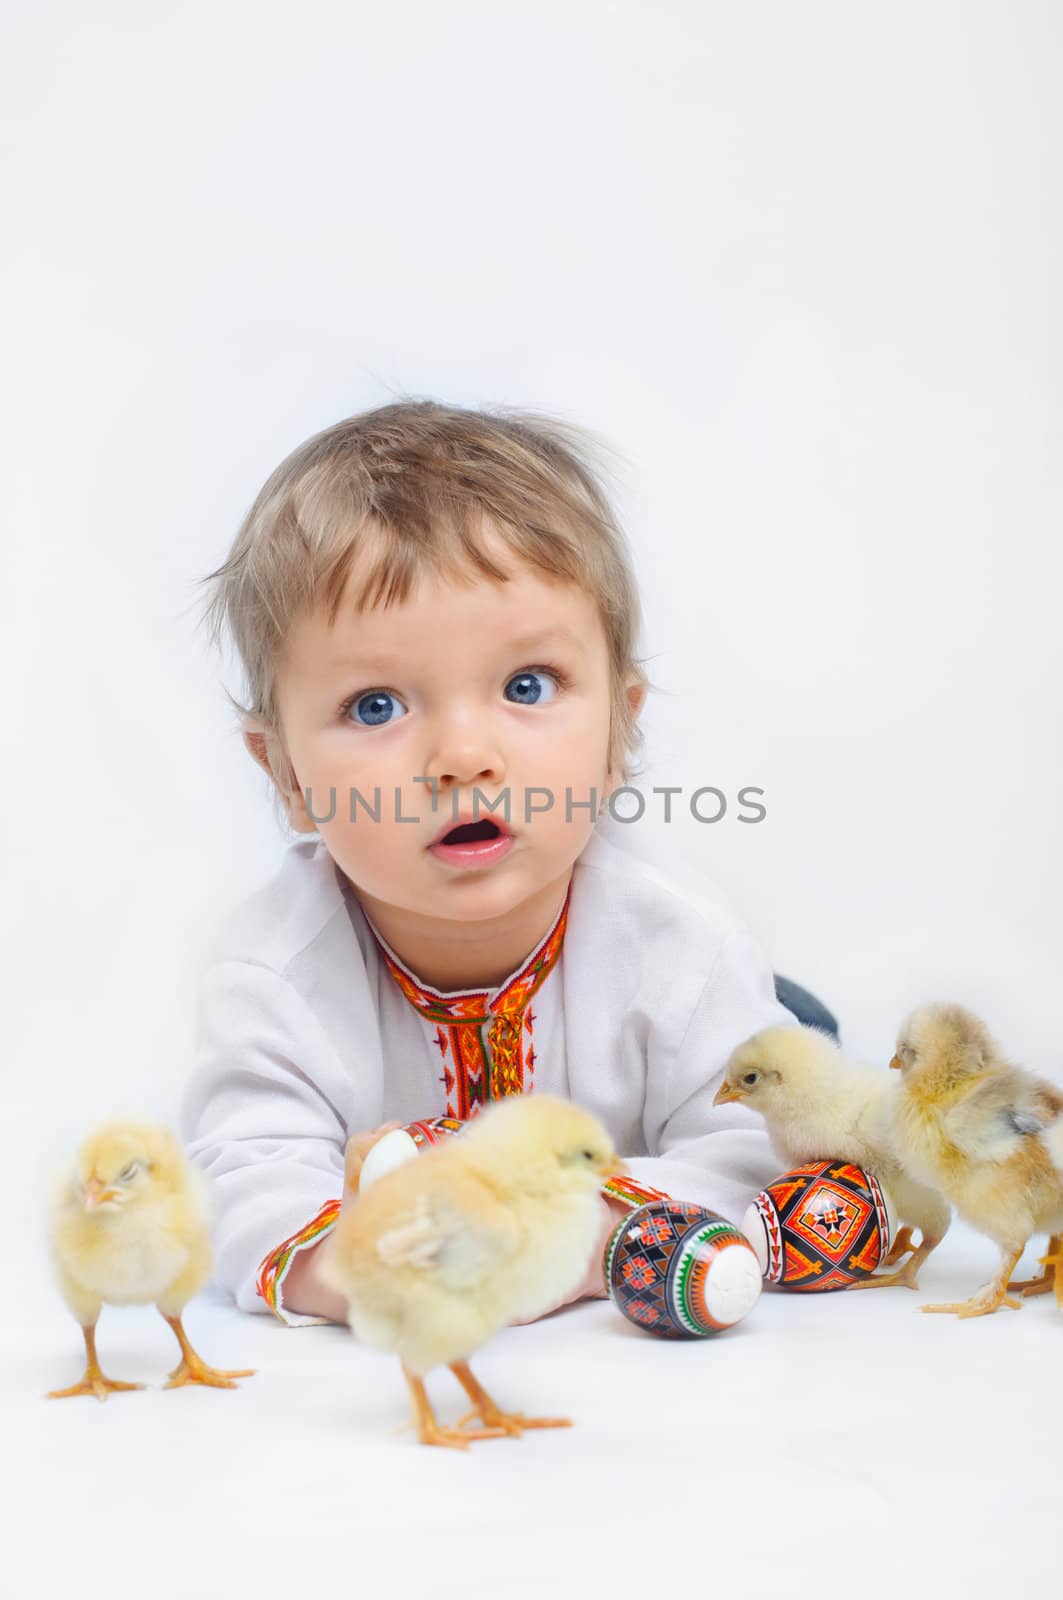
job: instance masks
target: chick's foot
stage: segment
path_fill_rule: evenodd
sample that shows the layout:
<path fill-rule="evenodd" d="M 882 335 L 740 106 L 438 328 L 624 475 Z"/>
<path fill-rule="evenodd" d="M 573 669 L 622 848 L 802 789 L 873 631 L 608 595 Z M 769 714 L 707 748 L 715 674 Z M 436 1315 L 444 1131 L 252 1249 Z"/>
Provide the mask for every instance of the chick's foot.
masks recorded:
<path fill-rule="evenodd" d="M 919 1309 L 928 1313 L 951 1313 L 961 1318 L 970 1318 L 994 1313 L 1002 1304 L 1016 1310 L 1022 1309 L 1022 1301 L 1011 1298 L 1007 1293 L 1012 1272 L 1021 1256 L 1023 1248 L 1021 1244 L 1017 1250 L 1006 1251 L 1002 1269 L 997 1278 L 966 1302 L 924 1305 Z"/>
<path fill-rule="evenodd" d="M 473 1404 L 474 1409 L 459 1421 L 458 1428 L 464 1428 L 474 1418 L 479 1418 L 483 1427 L 469 1433 L 470 1437 L 486 1436 L 486 1430 L 492 1430 L 492 1437 L 502 1433 L 515 1437 L 530 1429 L 572 1427 L 571 1420 L 566 1418 L 532 1418 L 520 1413 L 509 1413 L 502 1410 L 480 1384 L 466 1362 L 451 1363 L 451 1370 L 458 1378 Z"/>
<path fill-rule="evenodd" d="M 1010 1282 L 1007 1286 L 1009 1290 L 1013 1290 L 1028 1298 L 1055 1290 L 1060 1300 L 1060 1267 L 1063 1263 L 1063 1255 L 1060 1251 L 1061 1240 L 1059 1236 L 1052 1236 L 1048 1242 L 1048 1253 L 1039 1259 L 1039 1263 L 1046 1270 L 1036 1278 Z"/>
<path fill-rule="evenodd" d="M 108 1379 L 97 1367 L 95 1371 L 87 1370 L 81 1381 L 77 1384 L 66 1388 L 48 1392 L 46 1398 L 61 1398 L 93 1394 L 99 1401 L 106 1401 L 110 1393 L 143 1389 L 144 1384 Z"/>
<path fill-rule="evenodd" d="M 894 1272 L 875 1276 L 852 1285 L 854 1289 L 889 1286 L 904 1286 L 914 1290 L 918 1288 L 918 1274 L 924 1262 L 940 1241 L 940 1238 L 924 1238 L 922 1242 L 900 1269 Z M 887 1255 L 887 1263 L 892 1259 Z"/>
<path fill-rule="evenodd" d="M 1055 1284 L 1055 1275 L 1054 1270 L 1049 1270 L 1035 1278 L 1010 1282 L 1007 1286 L 1008 1290 L 1021 1294 L 1024 1298 L 1030 1298 L 1053 1291 Z M 1042 1258 L 1047 1262 L 1053 1258 Z"/>
<path fill-rule="evenodd" d="M 495 1437 L 505 1436 L 517 1437 L 526 1430 L 565 1427 L 572 1427 L 571 1418 L 530 1418 L 521 1413 L 507 1413 L 491 1404 L 481 1409 L 475 1408 L 459 1420 L 457 1427 L 463 1431 L 466 1438 Z M 483 1425 L 474 1428 L 467 1426 L 477 1417 Z"/>
<path fill-rule="evenodd" d="M 969 1318 L 992 1314 L 1003 1305 L 1016 1310 L 1022 1309 L 1022 1302 L 1005 1295 L 986 1297 L 984 1292 L 965 1302 L 922 1305 L 919 1310 L 928 1313 L 951 1313 L 960 1318 Z"/>
<path fill-rule="evenodd" d="M 163 1386 L 168 1389 L 192 1385 L 231 1389 L 239 1387 L 232 1379 L 254 1375 L 255 1369 L 239 1369 L 225 1370 L 213 1368 L 203 1360 L 191 1345 L 183 1328 L 180 1317 L 164 1317 L 178 1339 L 182 1353 L 182 1359 L 169 1375 L 169 1381 Z"/>
<path fill-rule="evenodd" d="M 450 1428 L 441 1426 L 436 1419 L 429 1401 L 423 1380 L 410 1372 L 403 1363 L 403 1372 L 410 1390 L 415 1422 L 421 1444 L 455 1448 L 466 1450 L 475 1439 L 505 1437 L 506 1433 L 502 1428 L 485 1429 L 474 1432 L 461 1431 L 460 1427 Z"/>
<path fill-rule="evenodd" d="M 918 1288 L 918 1270 L 913 1258 L 895 1272 L 878 1274 L 851 1284 L 849 1288 L 853 1290 L 892 1286 L 904 1286 L 914 1290 Z"/>
<path fill-rule="evenodd" d="M 86 1351 L 86 1370 L 80 1382 L 72 1386 L 48 1392 L 47 1398 L 63 1398 L 91 1394 L 101 1401 L 106 1401 L 110 1393 L 142 1389 L 145 1385 L 106 1378 L 100 1369 L 95 1346 L 95 1326 L 84 1326 L 82 1330 Z"/>
<path fill-rule="evenodd" d="M 233 1389 L 239 1386 L 232 1380 L 253 1375 L 256 1369 L 215 1369 L 196 1355 L 191 1359 L 185 1358 L 172 1370 L 164 1387 L 168 1389 L 194 1385 Z"/>

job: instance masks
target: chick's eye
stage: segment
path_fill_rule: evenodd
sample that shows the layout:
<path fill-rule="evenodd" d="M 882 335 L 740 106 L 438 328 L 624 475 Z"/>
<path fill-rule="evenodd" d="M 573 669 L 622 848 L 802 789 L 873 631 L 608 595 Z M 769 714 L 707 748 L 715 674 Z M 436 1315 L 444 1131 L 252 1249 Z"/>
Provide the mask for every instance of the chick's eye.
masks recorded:
<path fill-rule="evenodd" d="M 533 669 L 516 674 L 508 681 L 505 690 L 506 698 L 513 703 L 528 705 L 546 703 L 554 697 L 557 691 L 557 682 L 553 674 L 540 669 Z"/>
<path fill-rule="evenodd" d="M 128 1182 L 140 1171 L 140 1165 L 137 1161 L 132 1161 L 118 1173 L 118 1180 L 121 1182 Z"/>
<path fill-rule="evenodd" d="M 363 694 L 349 701 L 344 711 L 362 726 L 378 726 L 387 725 L 400 719 L 406 715 L 406 709 L 394 694 L 388 691 L 375 690 Z"/>
<path fill-rule="evenodd" d="M 754 1085 L 757 1081 L 757 1074 L 754 1072 L 750 1072 L 743 1076 L 743 1082 L 748 1086 Z"/>
<path fill-rule="evenodd" d="M 594 1152 L 590 1150 L 585 1150 L 582 1153 L 585 1160 L 592 1161 L 594 1160 Z"/>

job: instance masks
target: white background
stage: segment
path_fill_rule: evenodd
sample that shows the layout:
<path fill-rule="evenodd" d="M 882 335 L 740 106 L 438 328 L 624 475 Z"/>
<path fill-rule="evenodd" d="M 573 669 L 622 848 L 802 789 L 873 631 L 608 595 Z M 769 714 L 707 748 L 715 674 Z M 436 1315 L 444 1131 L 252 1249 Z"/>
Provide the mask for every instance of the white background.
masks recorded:
<path fill-rule="evenodd" d="M 615 450 L 614 486 L 645 595 L 644 651 L 653 680 L 644 783 L 765 788 L 766 822 L 618 828 L 634 850 L 700 866 L 721 882 L 760 933 L 777 968 L 820 992 L 856 1053 L 883 1061 L 907 1007 L 940 995 L 974 1004 L 1022 1061 L 1060 1078 L 1061 502 L 1063 15 L 1053 3 L 923 0 L 898 3 L 473 3 L 7 3 L 3 37 L 5 395 L 4 673 L 13 732 L 5 778 L 5 1102 L 15 1145 L 2 1164 L 19 1219 L 33 1217 L 42 1176 L 87 1120 L 121 1107 L 170 1114 L 190 1063 L 195 982 L 204 943 L 224 911 L 272 872 L 284 841 L 262 777 L 243 751 L 198 623 L 202 576 L 220 563 L 247 504 L 276 462 L 312 430 L 400 394 L 540 406 L 596 429 Z M 673 1554 L 708 1534 L 720 1493 L 779 1521 L 770 1483 L 801 1470 L 799 1438 L 762 1479 L 753 1431 L 737 1477 L 705 1469 L 683 1456 L 678 1497 L 643 1510 L 644 1455 L 667 1462 L 669 1441 L 639 1434 L 656 1400 L 622 1368 L 613 1419 L 632 1456 L 582 1554 L 588 1562 L 634 1525 Z M 35 1229 L 18 1221 L 10 1377 L 28 1392 L 68 1379 L 78 1335 L 50 1290 Z M 121 1396 L 104 1411 L 85 1400 L 48 1412 L 48 1446 L 94 1528 L 93 1494 L 118 1480 L 136 1496 L 162 1427 L 109 1449 L 101 1419 L 139 1403 Z M 959 1328 L 915 1316 L 905 1295 L 876 1382 L 902 1393 L 904 1364 L 963 1346 L 990 1354 L 993 1386 L 1051 1304 Z M 469 1538 L 477 1508 L 433 1456 L 437 1550 Z M 873 1541 L 906 1539 L 930 1489 L 875 1513 Z M 306 1492 L 291 1527 L 310 1534 L 355 1513 Z M 957 1388 L 948 1432 L 954 1487 L 975 1458 L 959 1422 L 969 1399 Z M 958 1252 L 929 1285 L 954 1295 L 973 1288 Z M 555 1355 L 578 1312 L 522 1335 Z M 1025 1504 L 1031 1548 L 1045 1469 L 1035 1449 Z M 530 1446 L 547 1469 L 571 1442 L 543 1437 Z M 879 1315 L 861 1295 L 843 1309 L 846 1329 Z M 27 1331 L 43 1354 L 28 1373 L 14 1355 Z M 838 1470 L 877 1444 L 857 1427 Z M 808 1568 L 822 1574 L 825 1534 L 808 1534 Z M 971 1367 L 969 1406 L 984 1407 L 985 1370 Z M 119 1570 L 86 1589 L 93 1596 L 126 1588 Z M 204 1417 L 243 1400 L 195 1396 Z"/>

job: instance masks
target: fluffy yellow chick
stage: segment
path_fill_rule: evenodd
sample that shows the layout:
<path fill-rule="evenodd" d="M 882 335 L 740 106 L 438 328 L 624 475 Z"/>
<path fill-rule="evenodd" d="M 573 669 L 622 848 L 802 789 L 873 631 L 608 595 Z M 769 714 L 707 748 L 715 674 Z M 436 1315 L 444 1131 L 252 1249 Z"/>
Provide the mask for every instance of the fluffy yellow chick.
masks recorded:
<path fill-rule="evenodd" d="M 186 1305 L 206 1282 L 212 1269 L 203 1180 L 187 1160 L 176 1137 L 164 1127 L 129 1122 L 107 1125 L 84 1140 L 55 1200 L 50 1224 L 50 1243 L 59 1286 L 67 1305 L 82 1327 L 87 1357 L 86 1372 L 78 1384 L 49 1393 L 54 1399 L 90 1393 L 105 1401 L 110 1392 L 144 1387 L 108 1378 L 100 1371 L 95 1346 L 95 1328 L 103 1304 L 122 1305 L 154 1303 L 177 1337 L 182 1357 L 165 1387 L 172 1388 L 194 1383 L 235 1389 L 234 1378 L 251 1375 L 253 1369 L 221 1371 L 208 1366 L 190 1345 L 180 1317 Z"/>
<path fill-rule="evenodd" d="M 919 1269 L 947 1232 L 951 1216 L 949 1204 L 937 1190 L 914 1180 L 903 1168 L 893 1144 L 889 1107 L 898 1087 L 885 1071 L 849 1063 L 831 1037 L 812 1028 L 782 1025 L 762 1030 L 737 1048 L 729 1059 L 715 1103 L 743 1101 L 762 1115 L 779 1158 L 789 1166 L 815 1160 L 843 1159 L 873 1173 L 889 1192 L 904 1224 L 886 1260 L 889 1265 L 912 1251 L 902 1268 L 858 1282 L 854 1289 L 900 1284 L 916 1290 Z M 911 1226 L 921 1229 L 920 1246 L 913 1248 Z"/>
<path fill-rule="evenodd" d="M 931 1004 L 916 1009 L 902 1026 L 891 1066 L 901 1069 L 901 1091 L 894 1105 L 894 1135 L 899 1155 L 914 1175 L 941 1187 L 962 1217 L 997 1243 L 1003 1260 L 997 1278 L 967 1302 L 924 1306 L 920 1309 L 969 1317 L 995 1312 L 1002 1303 L 1018 1310 L 1020 1303 L 1006 1295 L 1009 1287 L 1037 1293 L 1054 1286 L 1058 1302 L 1063 1306 L 1063 1266 L 1059 1237 L 1063 1229 L 1063 1132 L 1057 1120 L 1063 1112 L 1063 1095 L 1059 1088 L 1009 1063 L 979 1017 L 955 1004 Z M 1052 1234 L 1043 1277 L 1026 1283 L 1010 1285 L 1009 1278 L 1030 1237 L 1043 1231 Z"/>
<path fill-rule="evenodd" d="M 531 1418 L 502 1411 L 476 1380 L 466 1360 L 495 1333 L 519 1318 L 536 1318 L 579 1284 L 587 1271 L 600 1229 L 599 1185 L 606 1176 L 627 1171 L 597 1118 L 566 1100 L 539 1093 L 508 1098 L 485 1109 L 458 1138 L 445 1141 L 378 1179 L 346 1208 L 322 1249 L 321 1277 L 348 1300 L 350 1327 L 361 1343 L 399 1355 L 411 1394 L 416 1425 L 422 1443 L 466 1448 L 472 1439 L 519 1434 L 526 1428 L 568 1426 L 568 1419 Z M 423 1380 L 428 1371 L 445 1363 L 455 1374 L 475 1408 L 453 1429 L 439 1426 L 432 1411 Z M 470 1433 L 463 1428 L 475 1415 L 482 1425 Z"/>

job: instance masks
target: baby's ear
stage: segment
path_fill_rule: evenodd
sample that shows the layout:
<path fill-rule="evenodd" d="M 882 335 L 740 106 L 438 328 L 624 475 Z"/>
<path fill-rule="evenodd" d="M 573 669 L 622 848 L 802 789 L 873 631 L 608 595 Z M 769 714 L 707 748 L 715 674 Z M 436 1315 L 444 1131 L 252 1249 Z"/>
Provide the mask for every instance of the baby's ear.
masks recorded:
<path fill-rule="evenodd" d="M 276 732 L 255 714 L 248 714 L 243 719 L 242 736 L 246 749 L 271 780 L 283 805 L 289 825 L 297 832 L 312 833 L 317 831 L 317 826 L 308 814 L 297 778 L 288 761 L 281 741 Z"/>
<path fill-rule="evenodd" d="M 259 718 L 248 715 L 243 718 L 242 736 L 245 746 L 252 757 L 272 779 L 274 775 L 270 761 L 267 740 L 267 731 L 264 723 Z"/>
<path fill-rule="evenodd" d="M 622 756 L 615 746 L 616 731 L 612 715 L 610 719 L 609 754 L 609 768 L 602 800 L 603 807 L 613 790 L 622 784 Z M 636 723 L 643 707 L 648 691 L 648 684 L 632 678 L 626 682 L 623 692 L 628 704 L 632 726 Z"/>
<path fill-rule="evenodd" d="M 643 707 L 648 691 L 648 685 L 643 682 L 632 682 L 626 687 L 625 692 L 633 721 L 637 721 Z"/>

